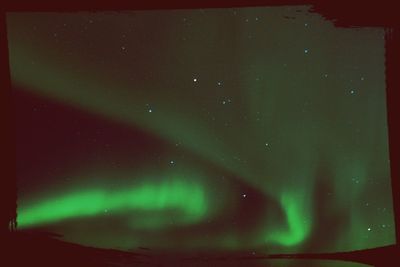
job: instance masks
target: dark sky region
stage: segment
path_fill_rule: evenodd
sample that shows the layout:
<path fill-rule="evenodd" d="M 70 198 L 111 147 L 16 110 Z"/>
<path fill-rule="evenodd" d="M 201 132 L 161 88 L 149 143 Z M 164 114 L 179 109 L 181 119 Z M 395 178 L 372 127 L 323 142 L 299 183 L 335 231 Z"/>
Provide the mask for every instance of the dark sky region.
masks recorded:
<path fill-rule="evenodd" d="M 275 7 L 77 13 L 7 13 L 7 21 L 11 75 L 15 97 L 18 191 L 18 228 L 60 233 L 65 240 L 85 245 L 130 250 L 140 246 L 167 251 L 248 251 L 270 253 L 329 252 L 360 249 L 393 244 L 395 240 L 389 164 L 385 91 L 384 28 L 338 28 L 318 14 L 309 12 L 309 6 Z"/>

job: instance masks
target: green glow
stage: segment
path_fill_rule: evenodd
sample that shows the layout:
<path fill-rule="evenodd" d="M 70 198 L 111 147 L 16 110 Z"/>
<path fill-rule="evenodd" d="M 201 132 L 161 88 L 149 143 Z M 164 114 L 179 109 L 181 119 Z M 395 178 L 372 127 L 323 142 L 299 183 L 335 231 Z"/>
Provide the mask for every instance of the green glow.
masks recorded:
<path fill-rule="evenodd" d="M 276 230 L 278 231 L 273 231 L 267 235 L 266 240 L 267 243 L 270 242 L 279 244 L 285 246 L 293 246 L 299 244 L 306 239 L 310 231 L 311 226 L 308 220 L 312 221 L 311 220 L 308 214 L 307 216 L 304 204 L 301 198 L 295 195 L 291 194 L 282 194 L 281 200 L 281 204 L 285 212 L 288 228 L 286 231 Z"/>
<path fill-rule="evenodd" d="M 148 148 L 112 149 L 113 141 L 99 135 L 112 145 L 106 149 L 96 148 L 96 157 L 89 162 L 74 159 L 75 152 L 79 158 L 81 151 L 73 151 L 54 165 L 31 158 L 44 172 L 35 186 L 19 196 L 18 223 L 23 228 L 41 227 L 64 234 L 70 241 L 99 246 L 129 249 L 136 246 L 182 247 L 231 250 L 257 247 L 260 251 L 269 250 L 296 252 L 318 243 L 326 245 L 314 247 L 312 252 L 344 250 L 394 243 L 393 213 L 391 205 L 385 100 L 384 41 L 382 29 L 345 30 L 336 28 L 317 14 L 285 7 L 275 8 L 248 8 L 235 10 L 180 10 L 139 12 L 123 18 L 115 14 L 8 14 L 11 82 L 28 96 L 35 95 L 41 101 L 59 106 L 98 120 L 118 133 L 121 128 L 144 132 L 147 138 L 163 144 Z M 44 138 L 31 138 L 37 116 L 30 109 L 21 120 L 28 125 L 18 136 L 28 151 L 34 142 L 47 144 Z M 145 159 L 132 164 L 135 175 L 128 176 L 109 162 L 132 162 L 146 152 Z M 318 232 L 323 224 L 335 228 L 339 235 L 326 241 Z M 82 29 L 89 17 L 113 28 L 106 37 L 98 33 L 104 30 L 95 22 Z M 138 178 L 141 182 L 120 186 L 121 177 Z M 119 227 L 110 226 L 107 213 L 121 221 Z M 173 175 L 168 171 L 186 166 L 185 175 Z M 149 180 L 141 171 L 165 173 Z M 22 172 L 21 181 L 35 184 L 29 175 Z M 59 167 L 66 172 L 53 178 L 52 169 Z M 54 133 L 56 140 L 64 140 L 70 136 Z M 74 139 L 80 144 L 87 144 L 86 136 Z M 20 160 L 20 171 L 32 166 Z M 325 217 L 318 213 L 327 211 L 336 214 Z M 317 187 L 321 180 L 328 181 L 324 188 Z M 127 50 L 121 51 L 121 39 L 126 43 Z M 323 206 L 313 210 L 321 197 Z M 205 176 L 195 177 L 199 170 L 204 171 Z M 131 143 L 130 137 L 116 141 Z M 171 233 L 181 227 L 184 234 Z M 75 114 L 78 127 L 83 120 Z M 97 126 L 87 128 L 89 136 Z M 64 183 L 64 176 L 71 176 L 71 180 Z M 61 185 L 54 192 L 52 183 Z M 297 18 L 293 20 L 284 19 L 289 15 Z M 26 154 L 21 147 L 19 157 Z M 371 224 L 374 231 L 366 231 Z M 168 164 L 172 158 L 177 164 Z"/>
<path fill-rule="evenodd" d="M 21 228 L 53 223 L 67 219 L 82 217 L 94 216 L 106 212 L 117 212 L 130 210 L 134 213 L 135 210 L 151 211 L 156 213 L 163 210 L 176 209 L 182 213 L 178 220 L 180 223 L 194 223 L 202 219 L 207 213 L 207 201 L 201 185 L 190 184 L 182 180 L 176 179 L 170 182 L 164 182 L 157 184 L 145 184 L 141 186 L 127 190 L 122 190 L 118 192 L 110 192 L 105 189 L 101 190 L 92 190 L 76 192 L 45 200 L 29 207 L 21 208 L 18 215 L 18 221 Z M 156 226 L 164 226 L 164 224 L 152 224 Z"/>

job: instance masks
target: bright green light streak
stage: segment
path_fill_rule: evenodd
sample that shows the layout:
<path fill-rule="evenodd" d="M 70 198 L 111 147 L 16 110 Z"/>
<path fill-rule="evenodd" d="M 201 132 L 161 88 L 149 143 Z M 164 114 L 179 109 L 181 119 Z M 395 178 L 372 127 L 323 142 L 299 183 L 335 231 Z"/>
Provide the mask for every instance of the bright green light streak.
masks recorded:
<path fill-rule="evenodd" d="M 297 245 L 304 241 L 310 232 L 311 227 L 310 223 L 311 219 L 306 221 L 305 218 L 309 217 L 304 214 L 306 212 L 304 204 L 299 197 L 292 194 L 284 193 L 281 197 L 281 204 L 283 207 L 285 212 L 288 225 L 288 231 L 283 231 L 275 230 L 267 235 L 266 241 L 278 244 L 285 246 L 292 246 Z"/>
<path fill-rule="evenodd" d="M 116 192 L 110 192 L 106 190 L 92 190 L 77 192 L 60 196 L 61 197 L 51 198 L 30 207 L 21 208 L 18 215 L 18 223 L 21 228 L 36 226 L 44 224 L 53 223 L 67 219 L 81 217 L 88 217 L 103 214 L 105 210 L 109 210 L 113 212 L 122 212 L 134 210 L 151 211 L 155 212 L 172 209 L 180 210 L 181 214 L 177 220 L 182 223 L 193 223 L 199 221 L 207 214 L 208 206 L 202 186 L 181 180 L 174 180 L 157 184 L 147 184 L 128 190 Z"/>

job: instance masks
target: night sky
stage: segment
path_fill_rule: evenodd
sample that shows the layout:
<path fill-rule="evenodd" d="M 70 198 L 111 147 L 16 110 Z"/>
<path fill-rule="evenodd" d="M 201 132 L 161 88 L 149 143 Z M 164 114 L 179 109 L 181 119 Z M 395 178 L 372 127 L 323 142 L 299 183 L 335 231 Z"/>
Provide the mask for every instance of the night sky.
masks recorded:
<path fill-rule="evenodd" d="M 141 247 L 171 251 L 230 251 L 245 250 L 270 253 L 327 252 L 361 249 L 393 244 L 395 240 L 388 151 L 385 84 L 384 28 L 337 28 L 305 6 L 301 7 L 136 11 L 89 13 L 8 13 L 7 20 L 11 76 L 15 101 L 18 198 L 18 228 L 53 232 L 63 235 L 64 240 L 91 246 L 129 250 Z"/>

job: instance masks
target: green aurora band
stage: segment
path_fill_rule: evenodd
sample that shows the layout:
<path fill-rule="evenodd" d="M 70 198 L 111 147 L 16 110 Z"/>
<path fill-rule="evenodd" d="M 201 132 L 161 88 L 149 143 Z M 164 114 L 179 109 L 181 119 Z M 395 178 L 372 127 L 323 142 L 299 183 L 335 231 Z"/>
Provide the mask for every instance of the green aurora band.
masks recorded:
<path fill-rule="evenodd" d="M 123 190 L 113 193 L 106 190 L 92 190 L 80 192 L 76 192 L 63 196 L 47 199 L 37 205 L 20 210 L 19 223 L 22 228 L 51 223 L 75 217 L 95 216 L 109 209 L 117 212 L 121 210 L 140 210 L 158 212 L 165 209 L 175 209 L 180 210 L 182 214 L 178 217 L 182 223 L 196 222 L 202 219 L 207 213 L 207 206 L 205 197 L 202 188 L 198 186 L 191 186 L 184 180 L 175 180 L 171 182 L 165 182 L 159 185 L 145 184 L 138 188 L 134 188 L 130 190 Z"/>
<path fill-rule="evenodd" d="M 172 146 L 178 142 L 190 154 L 236 177 L 278 203 L 284 219 L 273 222 L 267 215 L 252 229 L 254 233 L 240 239 L 237 230 L 230 228 L 207 239 L 198 236 L 179 242 L 193 248 L 201 247 L 229 249 L 254 248 L 282 252 L 303 251 L 318 225 L 315 198 L 322 172 L 331 183 L 330 191 L 336 195 L 327 206 L 327 220 L 345 212 L 351 218 L 339 237 L 320 250 L 348 250 L 385 245 L 394 242 L 394 229 L 387 227 L 385 233 L 369 232 L 369 225 L 393 225 L 390 188 L 384 82 L 384 49 L 381 29 L 355 31 L 335 28 L 317 15 L 300 16 L 299 20 L 315 25 L 313 33 L 303 33 L 293 45 L 293 36 L 300 26 L 290 26 L 291 22 L 282 18 L 286 12 L 296 12 L 281 8 L 248 9 L 236 11 L 241 18 L 254 17 L 266 17 L 278 28 L 254 29 L 253 35 L 267 35 L 248 47 L 249 26 L 231 18 L 228 11 L 207 10 L 207 21 L 195 11 L 171 11 L 135 12 L 136 16 L 148 22 L 160 18 L 153 28 L 165 30 L 159 43 L 152 42 L 149 49 L 159 56 L 149 60 L 157 79 L 139 79 L 133 83 L 122 74 L 113 73 L 113 67 L 92 62 L 76 48 L 74 56 L 65 56 L 64 47 L 52 48 L 52 39 L 44 33 L 18 34 L 29 31 L 26 25 L 43 20 L 43 25 L 60 14 L 13 14 L 8 15 L 10 62 L 12 81 L 15 86 L 40 96 L 119 123 L 139 128 L 162 139 Z M 31 228 L 55 225 L 75 219 L 97 218 L 109 209 L 135 219 L 135 214 L 148 211 L 141 220 L 130 220 L 130 226 L 139 236 L 142 229 L 156 231 L 161 237 L 150 237 L 145 245 L 165 247 L 174 246 L 173 240 L 168 241 L 169 211 L 177 212 L 174 227 L 186 227 L 203 223 L 233 210 L 237 199 L 229 186 L 222 186 L 216 195 L 210 172 L 202 179 L 189 180 L 180 176 L 166 181 L 147 181 L 145 177 L 138 177 L 142 183 L 110 190 L 105 185 L 83 190 L 78 182 L 72 191 L 63 191 L 51 198 L 38 191 L 32 201 L 20 195 L 18 214 L 19 228 Z M 354 69 L 340 70 L 354 62 L 364 67 L 363 72 L 370 79 L 358 99 L 348 93 L 348 80 L 359 74 Z M 216 73 L 224 77 L 233 77 L 228 89 L 215 90 L 209 82 L 215 76 L 205 73 Z M 104 243 L 78 237 L 71 241 L 101 246 L 117 246 L 119 241 Z M 192 29 L 180 28 L 173 23 L 183 16 L 194 21 Z M 188 35 L 192 32 L 207 33 L 207 37 L 194 35 L 184 43 L 177 43 L 173 36 Z M 365 208 L 366 199 L 377 207 L 384 207 L 388 212 L 383 214 Z M 332 81 L 325 81 L 320 71 L 343 77 Z M 304 45 L 318 47 L 304 59 Z M 72 24 L 81 14 L 62 14 Z M 111 22 L 116 14 L 96 14 Z M 144 244 L 137 241 L 128 241 L 122 248 Z M 225 104 L 227 94 L 237 108 L 233 109 Z M 226 47 L 225 40 L 237 38 L 233 47 Z M 110 32 L 110 37 L 103 46 L 112 47 L 114 38 Z M 379 188 L 371 183 L 371 177 L 379 178 Z M 81 178 L 87 172 L 84 166 L 79 166 Z M 199 80 L 193 86 L 193 68 Z M 349 133 L 353 127 L 357 129 L 358 136 Z M 150 101 L 152 108 L 151 114 L 145 107 Z M 282 62 L 288 65 L 290 70 L 282 68 Z M 77 35 L 69 38 L 79 40 L 83 38 Z M 326 31 L 328 37 L 322 38 L 320 34 Z M 120 59 L 123 71 L 126 62 Z M 101 37 L 92 37 L 100 43 Z M 201 111 L 206 106 L 209 113 Z M 57 230 L 68 229 L 63 226 Z M 213 120 L 208 114 L 214 114 Z"/>

